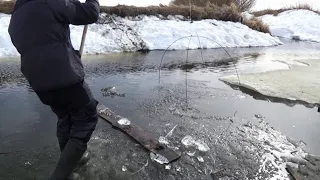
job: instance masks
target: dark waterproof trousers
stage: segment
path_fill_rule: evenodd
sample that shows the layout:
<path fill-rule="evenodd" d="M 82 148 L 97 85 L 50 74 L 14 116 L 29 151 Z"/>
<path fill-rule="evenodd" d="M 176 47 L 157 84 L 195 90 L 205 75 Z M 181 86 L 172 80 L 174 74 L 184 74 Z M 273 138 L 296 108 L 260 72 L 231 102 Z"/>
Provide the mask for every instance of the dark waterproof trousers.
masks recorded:
<path fill-rule="evenodd" d="M 60 147 L 61 152 L 62 152 L 69 140 L 78 148 L 83 150 L 87 150 L 87 144 L 90 139 L 92 134 L 95 129 L 98 120 L 97 107 L 98 102 L 94 98 L 88 86 L 85 82 L 81 82 L 64 88 L 56 89 L 48 91 L 38 91 L 36 92 L 41 101 L 45 104 L 51 107 L 52 111 L 56 114 L 58 118 L 57 127 L 57 135 Z"/>

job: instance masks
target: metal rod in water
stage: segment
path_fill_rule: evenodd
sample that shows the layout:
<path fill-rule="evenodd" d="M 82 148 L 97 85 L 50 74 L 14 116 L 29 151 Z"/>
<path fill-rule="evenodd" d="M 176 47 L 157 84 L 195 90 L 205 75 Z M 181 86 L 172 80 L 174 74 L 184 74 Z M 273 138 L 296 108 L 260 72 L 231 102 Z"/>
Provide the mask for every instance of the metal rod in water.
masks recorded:
<path fill-rule="evenodd" d="M 88 25 L 85 25 L 83 31 L 81 43 L 79 51 L 81 56 L 83 53 L 83 52 L 85 41 L 86 36 L 88 28 Z"/>

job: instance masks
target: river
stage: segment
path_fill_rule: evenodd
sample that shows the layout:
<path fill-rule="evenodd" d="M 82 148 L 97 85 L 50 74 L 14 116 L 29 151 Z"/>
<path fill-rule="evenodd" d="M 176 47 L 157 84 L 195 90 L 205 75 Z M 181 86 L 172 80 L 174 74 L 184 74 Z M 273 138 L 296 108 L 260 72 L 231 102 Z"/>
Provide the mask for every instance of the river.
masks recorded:
<path fill-rule="evenodd" d="M 241 80 L 241 73 L 268 71 L 275 69 L 284 69 L 288 67 L 281 60 L 291 58 L 313 58 L 318 57 L 319 44 L 304 42 L 294 42 L 288 41 L 285 45 L 276 47 L 252 48 L 235 48 L 227 49 L 232 59 L 221 49 L 182 51 L 169 51 L 164 56 L 159 77 L 159 66 L 163 51 L 154 51 L 147 53 L 125 53 L 94 56 L 85 56 L 83 60 L 87 76 L 86 79 L 98 101 L 107 106 L 118 114 L 129 119 L 134 123 L 152 132 L 156 137 L 165 136 L 176 124 L 177 127 L 169 139 L 170 145 L 179 148 L 183 153 L 182 158 L 167 168 L 151 161 L 149 153 L 121 132 L 111 128 L 109 124 L 101 119 L 90 143 L 89 148 L 94 154 L 87 168 L 80 174 L 86 179 L 196 179 L 202 175 L 217 171 L 223 170 L 223 177 L 231 179 L 257 178 L 266 179 L 280 171 L 276 168 L 261 171 L 262 159 L 266 152 L 263 144 L 267 142 L 272 143 L 272 139 L 255 139 L 250 147 L 248 142 L 259 136 L 254 133 L 268 133 L 275 138 L 275 134 L 280 133 L 288 137 L 290 142 L 305 144 L 304 150 L 313 154 L 320 155 L 320 141 L 316 138 L 320 136 L 320 115 L 315 108 L 308 108 L 302 105 L 289 105 L 283 102 L 270 102 L 263 98 L 257 98 L 249 92 L 244 93 L 225 84 L 217 79 L 222 76 L 236 74 L 235 64 Z M 11 152 L 0 156 L 0 179 L 6 180 L 17 179 L 45 179 L 51 171 L 59 155 L 58 145 L 55 135 L 56 118 L 49 108 L 41 104 L 35 93 L 31 90 L 20 72 L 19 60 L 14 58 L 0 60 L 0 152 Z M 187 135 L 200 139 L 208 144 L 210 151 L 204 152 L 184 147 L 181 143 L 181 139 Z M 125 93 L 125 97 L 115 96 L 103 96 L 101 89 L 112 86 L 116 87 L 118 92 Z M 188 65 L 186 65 L 186 58 L 188 52 Z M 146 167 L 137 171 L 147 163 Z M 279 142 L 285 142 L 282 138 Z M 243 130 L 242 127 L 250 129 Z M 189 154 L 195 152 L 194 156 Z"/>

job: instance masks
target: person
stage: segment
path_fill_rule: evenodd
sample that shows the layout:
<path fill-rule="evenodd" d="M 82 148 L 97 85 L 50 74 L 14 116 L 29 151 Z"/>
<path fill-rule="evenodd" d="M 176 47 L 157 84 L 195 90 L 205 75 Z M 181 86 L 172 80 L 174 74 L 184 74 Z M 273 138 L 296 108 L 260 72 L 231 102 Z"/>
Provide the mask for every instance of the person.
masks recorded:
<path fill-rule="evenodd" d="M 64 180 L 72 177 L 74 171 L 87 149 L 87 144 L 90 139 L 95 128 L 98 120 L 97 108 L 98 102 L 93 96 L 89 88 L 84 79 L 85 75 L 79 51 L 75 50 L 71 42 L 69 25 L 86 25 L 94 23 L 98 20 L 100 12 L 99 2 L 96 0 L 87 0 L 83 3 L 77 0 L 17 0 L 14 6 L 8 30 L 11 40 L 21 57 L 21 71 L 36 94 L 43 104 L 50 106 L 52 110 L 56 115 L 58 119 L 56 133 L 61 152 L 60 157 L 56 166 L 50 177 L 51 180 Z"/>

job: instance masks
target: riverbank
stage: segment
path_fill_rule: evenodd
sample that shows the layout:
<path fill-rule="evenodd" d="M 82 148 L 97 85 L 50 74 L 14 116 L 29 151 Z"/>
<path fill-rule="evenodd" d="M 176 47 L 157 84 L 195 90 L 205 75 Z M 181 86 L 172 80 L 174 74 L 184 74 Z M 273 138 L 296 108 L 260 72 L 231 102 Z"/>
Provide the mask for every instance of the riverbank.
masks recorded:
<path fill-rule="evenodd" d="M 85 54 L 104 54 L 112 52 L 128 52 L 154 50 L 163 50 L 168 48 L 170 50 L 187 49 L 231 47 L 247 47 L 270 46 L 281 45 L 282 43 L 278 38 L 273 37 L 269 34 L 255 31 L 240 23 L 228 22 L 213 20 L 207 20 L 195 21 L 192 23 L 183 20 L 181 16 L 169 16 L 170 20 L 165 20 L 160 17 L 142 15 L 135 17 L 128 17 L 124 18 L 117 16 L 113 16 L 106 14 L 101 14 L 100 21 L 89 26 L 84 51 Z M 17 56 L 19 55 L 11 43 L 9 35 L 7 31 L 10 20 L 10 15 L 0 14 L 0 57 Z M 71 39 L 75 48 L 78 49 L 80 45 L 82 35 L 83 27 L 71 25 Z"/>
<path fill-rule="evenodd" d="M 258 18 L 270 26 L 271 34 L 259 32 L 251 29 L 247 26 L 238 22 L 222 21 L 211 19 L 200 20 L 191 22 L 186 17 L 179 15 L 169 15 L 165 17 L 161 15 L 154 16 L 140 15 L 134 17 L 132 16 L 123 17 L 102 13 L 98 22 L 89 26 L 84 52 L 85 55 L 106 54 L 114 52 L 128 52 L 158 50 L 163 50 L 168 48 L 170 50 L 193 49 L 201 48 L 205 49 L 227 47 L 256 47 L 275 46 L 283 44 L 277 36 L 290 39 L 310 41 L 320 41 L 320 25 L 320 16 L 314 12 L 306 10 L 292 10 L 281 13 L 276 16 L 272 15 L 266 15 L 259 17 L 254 17 L 247 13 L 242 13 L 242 17 L 247 21 L 253 18 Z M 7 31 L 11 16 L 7 14 L 0 14 L 0 58 L 13 57 L 19 57 L 18 53 L 12 44 L 9 35 Z M 79 48 L 82 34 L 83 26 L 75 26 L 71 25 L 71 40 L 76 50 Z"/>

